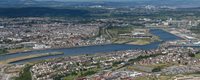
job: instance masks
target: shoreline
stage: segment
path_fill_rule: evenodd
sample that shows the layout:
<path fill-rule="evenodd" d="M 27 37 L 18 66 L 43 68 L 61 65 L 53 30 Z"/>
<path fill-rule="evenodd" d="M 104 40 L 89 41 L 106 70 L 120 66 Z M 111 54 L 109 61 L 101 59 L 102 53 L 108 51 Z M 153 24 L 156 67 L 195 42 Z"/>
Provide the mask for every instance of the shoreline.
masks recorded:
<path fill-rule="evenodd" d="M 99 46 L 112 45 L 122 45 L 120 44 L 111 43 L 109 44 L 105 44 L 93 45 L 79 46 L 67 47 L 55 48 L 51 48 L 37 49 L 32 49 L 24 51 L 17 52 L 13 53 L 10 53 L 0 54 L 0 56 L 10 55 L 15 54 L 24 53 L 36 51 L 49 50 L 53 50 L 62 49 L 66 49 L 77 48 L 88 47 L 95 46 Z"/>
<path fill-rule="evenodd" d="M 74 48 L 72 49 L 77 48 L 82 48 L 86 47 L 99 46 L 113 45 L 127 45 L 138 46 L 142 46 L 149 45 L 155 43 L 155 42 L 150 42 L 152 43 L 141 45 L 135 44 L 121 43 L 122 44 L 116 43 L 107 44 L 95 45 L 82 46 L 70 47 L 56 48 L 52 48 L 38 49 L 31 49 L 27 51 L 23 51 L 14 53 L 10 53 L 2 54 L 0 56 L 3 56 L 17 54 L 24 53 L 38 51 L 48 50 L 52 50 L 65 49 L 70 49 Z M 156 41 L 156 42 L 160 42 L 161 41 Z"/>
<path fill-rule="evenodd" d="M 151 42 L 147 44 L 141 44 L 143 45 L 139 44 L 135 44 L 123 43 L 107 43 L 103 44 L 91 45 L 79 46 L 65 47 L 55 48 L 51 48 L 37 49 L 32 49 L 24 51 L 17 52 L 13 53 L 10 53 L 0 54 L 0 56 L 10 55 L 15 54 L 24 53 L 38 51 L 47 50 L 51 50 L 64 49 L 78 48 L 87 47 L 96 46 L 100 46 L 113 45 L 124 45 L 122 44 L 131 45 L 135 46 L 133 45 L 138 46 L 142 46 L 149 45 L 155 42 Z M 163 29 L 159 29 L 162 30 L 177 37 L 181 39 L 183 38 L 180 38 L 180 37 L 173 34 Z M 158 30 L 156 29 L 150 29 L 153 30 Z M 159 41 L 154 41 L 157 42 L 161 42 Z"/>
<path fill-rule="evenodd" d="M 0 61 L 0 64 L 8 64 L 20 61 L 31 59 L 43 57 L 52 56 L 58 55 L 62 55 L 65 53 L 61 52 L 53 52 L 49 53 L 45 53 L 33 55 L 31 55 L 19 57 L 14 58 L 2 61 Z"/>
<path fill-rule="evenodd" d="M 181 39 L 176 36 L 167 32 L 162 30 L 162 29 L 157 30 L 155 29 L 156 32 L 152 34 L 155 34 L 153 35 L 164 37 L 162 36 L 163 35 L 169 35 L 171 38 L 170 39 L 166 38 L 165 37 L 160 39 L 163 41 L 156 41 L 146 45 L 141 45 L 125 44 L 126 43 L 122 44 L 118 44 L 114 43 L 106 44 L 95 45 L 87 46 L 79 46 L 67 48 L 51 48 L 45 49 L 35 50 L 23 52 L 20 53 L 6 54 L 3 56 L 0 56 L 1 57 L 2 57 L 2 61 L 5 59 L 3 58 L 8 59 L 9 59 L 9 56 L 11 57 L 10 59 L 12 59 L 12 57 L 15 58 L 18 57 L 16 56 L 20 57 L 24 56 L 24 53 L 27 57 L 28 54 L 25 53 L 30 53 L 30 55 L 34 53 L 41 54 L 39 53 L 54 52 L 60 52 L 64 51 L 64 53 L 65 55 L 68 55 L 68 53 L 71 55 L 73 53 L 77 55 L 83 53 L 87 53 L 87 50 L 86 52 L 82 51 L 84 52 L 77 52 L 73 50 L 83 50 L 85 49 L 90 51 L 89 52 L 90 55 L 90 52 L 93 53 L 97 52 L 94 50 L 90 50 L 92 51 L 89 50 L 91 47 L 93 49 L 93 47 L 101 47 L 103 49 L 99 49 L 100 51 L 105 48 L 105 50 L 110 51 L 128 50 L 133 48 L 136 49 L 140 49 L 141 47 L 141 50 L 145 50 L 149 48 L 149 49 L 153 49 L 158 48 L 161 46 L 159 45 L 166 41 Z M 165 32 L 162 35 L 155 35 L 157 34 L 161 33 L 159 32 Z M 113 46 L 113 48 L 111 47 L 111 50 L 109 47 L 108 49 L 106 48 L 107 46 L 110 47 L 108 46 Z M 71 52 L 66 52 L 66 54 L 65 53 L 65 49 L 66 51 L 70 50 L 68 51 L 73 51 Z M 166 39 L 167 40 L 162 40 L 162 39 Z M 98 53 L 99 51 L 97 50 Z M 8 55 L 8 58 L 5 57 L 7 57 Z M 102 52 L 104 52 L 103 50 Z M 12 56 L 13 55 L 15 56 Z"/>

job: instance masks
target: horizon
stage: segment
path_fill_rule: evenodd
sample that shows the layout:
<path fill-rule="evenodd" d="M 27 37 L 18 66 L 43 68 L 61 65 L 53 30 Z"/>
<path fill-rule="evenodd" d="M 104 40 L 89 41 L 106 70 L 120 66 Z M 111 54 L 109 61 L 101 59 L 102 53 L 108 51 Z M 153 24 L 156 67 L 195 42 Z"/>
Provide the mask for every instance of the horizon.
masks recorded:
<path fill-rule="evenodd" d="M 200 4 L 200 0 L 0 0 L 0 80 L 125 80 L 173 80 L 200 79 Z"/>
<path fill-rule="evenodd" d="M 0 7 L 5 7 L 3 8 L 10 7 L 41 7 L 66 7 L 71 6 L 88 5 L 97 5 L 114 6 L 112 5 L 120 7 L 129 6 L 147 5 L 160 6 L 168 6 L 180 8 L 195 7 L 200 7 L 200 1 L 198 0 L 166 0 L 168 1 L 164 0 L 1 0 L 0 3 Z M 115 2 L 117 4 L 115 4 L 111 2 Z"/>

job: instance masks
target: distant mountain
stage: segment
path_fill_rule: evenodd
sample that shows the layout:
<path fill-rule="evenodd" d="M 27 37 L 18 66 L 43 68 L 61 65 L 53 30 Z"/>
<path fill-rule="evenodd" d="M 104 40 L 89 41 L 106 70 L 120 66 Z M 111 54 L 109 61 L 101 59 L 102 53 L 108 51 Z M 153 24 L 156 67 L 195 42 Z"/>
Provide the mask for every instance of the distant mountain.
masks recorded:
<path fill-rule="evenodd" d="M 52 16 L 57 16 L 57 17 L 61 16 L 78 17 L 80 16 L 85 17 L 90 16 L 90 12 L 86 10 L 78 9 L 67 9 L 53 8 L 37 7 L 27 7 L 23 8 L 0 8 L 0 17 L 40 17 L 49 16 L 47 17 Z"/>
<path fill-rule="evenodd" d="M 163 6 L 163 5 L 167 6 L 184 7 L 200 7 L 200 0 L 0 0 L 0 7 L 58 7 L 75 6 L 89 6 L 94 5 L 111 6 L 119 7 L 126 6 L 131 6 L 146 5 L 150 5 Z"/>
<path fill-rule="evenodd" d="M 0 0 L 0 7 L 5 7 L 3 8 L 8 7 L 51 7 L 64 6 L 64 3 L 57 1 L 43 1 L 29 0 Z"/>
<path fill-rule="evenodd" d="M 142 5 L 143 4 L 147 4 L 161 6 L 166 5 L 167 6 L 182 7 L 199 7 L 200 5 L 200 0 L 143 0 L 145 1 L 140 1 Z"/>

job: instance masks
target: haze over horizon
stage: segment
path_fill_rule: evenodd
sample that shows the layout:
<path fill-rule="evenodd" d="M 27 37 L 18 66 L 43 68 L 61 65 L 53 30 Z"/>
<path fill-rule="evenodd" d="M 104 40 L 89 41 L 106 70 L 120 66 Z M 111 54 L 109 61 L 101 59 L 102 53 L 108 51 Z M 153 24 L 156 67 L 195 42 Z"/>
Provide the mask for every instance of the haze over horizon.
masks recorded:
<path fill-rule="evenodd" d="M 121 2 L 128 1 L 167 1 L 165 0 L 35 0 L 38 1 L 117 1 Z M 166 0 L 169 1 L 200 1 L 198 0 Z M 24 0 L 22 0 L 22 1 L 23 1 Z"/>
<path fill-rule="evenodd" d="M 36 7 L 40 6 L 45 7 L 55 7 L 59 6 L 59 7 L 63 6 L 61 7 L 72 6 L 83 5 L 87 5 L 89 4 L 82 3 L 80 2 L 85 2 L 94 3 L 89 5 L 102 5 L 104 6 L 106 2 L 106 6 L 114 5 L 117 6 L 127 6 L 144 5 L 149 5 L 162 6 L 185 7 L 200 7 L 199 4 L 200 6 L 200 1 L 198 0 L 0 0 L 0 7 L 25 7 L 23 6 L 28 7 Z M 77 4 L 71 3 L 70 2 L 79 2 L 82 4 Z M 100 2 L 100 4 L 99 4 L 95 2 Z M 118 2 L 116 3 L 111 3 L 113 2 Z M 102 2 L 104 3 L 101 3 Z"/>

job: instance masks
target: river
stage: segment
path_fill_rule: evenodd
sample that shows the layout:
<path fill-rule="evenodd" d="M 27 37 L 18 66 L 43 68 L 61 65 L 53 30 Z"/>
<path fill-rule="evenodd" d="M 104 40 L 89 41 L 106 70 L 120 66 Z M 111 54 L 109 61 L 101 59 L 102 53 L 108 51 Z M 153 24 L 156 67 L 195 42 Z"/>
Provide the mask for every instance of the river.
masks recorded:
<path fill-rule="evenodd" d="M 42 50 L 38 50 L 25 52 L 13 53 L 15 54 L 1 55 L 0 57 L 0 61 L 9 59 L 18 57 L 30 55 L 34 54 L 38 54 L 50 52 L 64 52 L 64 55 L 51 56 L 36 58 L 15 62 L 12 64 L 17 64 L 29 62 L 34 61 L 47 59 L 51 58 L 55 58 L 65 56 L 77 55 L 84 54 L 89 54 L 100 53 L 116 51 L 128 50 L 133 49 L 137 49 L 146 50 L 155 49 L 159 47 L 159 44 L 163 43 L 161 42 L 156 42 L 146 45 L 137 45 L 121 44 L 110 44 L 104 45 L 88 46 L 83 47 L 69 48 L 53 49 Z M 161 29 L 151 29 L 150 32 L 155 35 L 161 37 L 159 38 L 163 41 L 168 41 L 182 39 L 178 37 Z"/>

